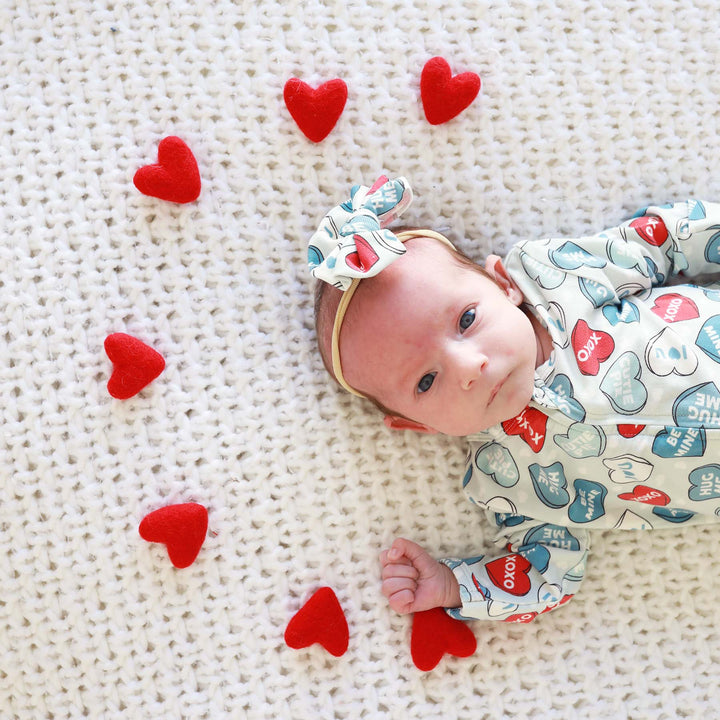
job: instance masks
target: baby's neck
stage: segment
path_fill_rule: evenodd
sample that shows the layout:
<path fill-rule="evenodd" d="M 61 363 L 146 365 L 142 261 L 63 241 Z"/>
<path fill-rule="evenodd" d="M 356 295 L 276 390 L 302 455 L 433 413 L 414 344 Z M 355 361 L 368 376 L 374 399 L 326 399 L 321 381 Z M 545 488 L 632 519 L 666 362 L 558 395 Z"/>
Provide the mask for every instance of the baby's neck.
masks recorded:
<path fill-rule="evenodd" d="M 552 350 L 552 339 L 547 329 L 535 315 L 533 312 L 526 308 L 524 308 L 527 315 L 532 325 L 536 340 L 537 348 L 536 362 L 535 366 L 536 368 L 546 362 L 549 357 Z"/>

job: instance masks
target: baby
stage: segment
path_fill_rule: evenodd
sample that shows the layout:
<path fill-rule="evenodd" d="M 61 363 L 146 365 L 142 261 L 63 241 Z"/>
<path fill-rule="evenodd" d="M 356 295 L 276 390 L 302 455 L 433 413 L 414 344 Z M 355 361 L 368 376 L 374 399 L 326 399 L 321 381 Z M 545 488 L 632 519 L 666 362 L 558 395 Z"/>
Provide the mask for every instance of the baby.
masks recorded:
<path fill-rule="evenodd" d="M 381 554 L 383 590 L 392 608 L 404 614 L 442 606 L 455 618 L 526 622 L 569 601 L 582 582 L 589 545 L 587 528 L 650 529 L 713 522 L 720 517 L 720 464 L 712 462 L 720 441 L 720 390 L 713 381 L 720 370 L 720 286 L 664 285 L 675 275 L 689 277 L 720 270 L 720 205 L 692 201 L 644 209 L 623 225 L 586 238 L 520 242 L 504 258 L 490 255 L 482 268 L 463 256 L 439 233 L 422 229 L 395 234 L 386 228 L 409 204 L 413 195 L 405 178 L 390 181 L 383 177 L 372 188 L 354 187 L 349 201 L 331 210 L 309 242 L 311 273 L 321 281 L 315 298 L 319 346 L 328 371 L 346 390 L 370 399 L 384 412 L 388 427 L 468 437 L 471 449 L 462 487 L 472 503 L 485 510 L 497 530 L 497 555 L 435 560 L 417 544 L 400 537 Z"/>

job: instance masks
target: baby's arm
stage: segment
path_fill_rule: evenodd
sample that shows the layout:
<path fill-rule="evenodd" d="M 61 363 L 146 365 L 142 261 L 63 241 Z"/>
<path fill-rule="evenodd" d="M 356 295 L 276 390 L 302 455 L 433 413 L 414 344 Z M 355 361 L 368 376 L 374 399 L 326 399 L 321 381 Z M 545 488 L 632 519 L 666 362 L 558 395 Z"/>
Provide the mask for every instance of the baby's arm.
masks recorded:
<path fill-rule="evenodd" d="M 382 592 L 388 599 L 391 608 L 401 614 L 419 612 L 437 607 L 457 607 L 461 606 L 459 584 L 450 568 L 434 559 L 417 544 L 405 539 L 397 538 L 388 550 L 384 550 L 380 556 L 382 567 Z"/>

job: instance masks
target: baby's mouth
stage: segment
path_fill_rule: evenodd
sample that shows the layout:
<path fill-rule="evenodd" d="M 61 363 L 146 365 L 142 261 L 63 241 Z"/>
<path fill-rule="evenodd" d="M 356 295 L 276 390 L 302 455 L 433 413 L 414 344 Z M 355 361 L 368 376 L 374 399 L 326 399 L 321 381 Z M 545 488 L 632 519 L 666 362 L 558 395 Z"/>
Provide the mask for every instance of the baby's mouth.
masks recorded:
<path fill-rule="evenodd" d="M 494 400 L 498 393 L 501 389 L 507 379 L 506 375 L 502 380 L 495 385 L 492 390 L 488 399 L 488 405 L 490 405 Z"/>

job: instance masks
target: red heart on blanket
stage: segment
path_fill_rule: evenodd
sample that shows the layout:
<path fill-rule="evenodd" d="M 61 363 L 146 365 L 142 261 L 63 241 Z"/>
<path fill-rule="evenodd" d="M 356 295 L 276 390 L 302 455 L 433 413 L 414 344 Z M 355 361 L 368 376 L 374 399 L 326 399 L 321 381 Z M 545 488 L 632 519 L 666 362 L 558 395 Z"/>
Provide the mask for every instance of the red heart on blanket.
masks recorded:
<path fill-rule="evenodd" d="M 116 399 L 127 399 L 135 395 L 161 374 L 165 367 L 165 360 L 159 353 L 138 339 L 123 333 L 116 333 L 108 336 L 105 341 L 104 345 L 106 353 L 113 364 L 113 371 L 107 385 L 109 394 Z"/>
<path fill-rule="evenodd" d="M 180 138 L 173 136 L 168 136 L 161 141 L 158 148 L 158 163 L 142 167 L 135 173 L 133 181 L 136 187 L 141 193 L 164 200 L 179 203 L 188 203 L 197 199 L 201 189 L 201 181 L 197 162 L 191 150 Z"/>
<path fill-rule="evenodd" d="M 290 114 L 300 129 L 312 142 L 319 143 L 332 131 L 344 109 L 348 94 L 347 85 L 343 80 L 338 78 L 327 81 L 315 89 L 306 83 L 297 78 L 291 78 L 284 86 L 284 100 Z"/>
<path fill-rule="evenodd" d="M 590 328 L 585 320 L 579 320 L 572 332 L 571 339 L 572 346 L 575 353 L 578 367 L 583 375 L 598 375 L 599 367 L 602 362 L 606 361 L 615 349 L 613 338 L 608 333 Z"/>
<path fill-rule="evenodd" d="M 339 602 L 333 590 L 329 587 L 321 587 L 313 595 L 295 615 L 287 626 L 284 636 L 286 644 L 293 649 L 300 649 L 319 643 L 331 654 L 338 657 L 344 654 L 348 647 L 349 639 L 349 632 L 347 622 Z"/>
<path fill-rule="evenodd" d="M 643 485 L 638 485 L 634 487 L 632 492 L 619 494 L 618 497 L 623 500 L 633 501 L 658 506 L 664 506 L 668 505 L 670 501 L 670 497 L 662 491 Z"/>
<path fill-rule="evenodd" d="M 427 121 L 432 125 L 438 125 L 446 122 L 457 116 L 471 104 L 477 96 L 481 87 L 481 78 L 473 72 L 466 72 L 453 76 L 449 65 L 443 57 L 434 57 L 427 61 L 422 71 L 420 86 L 422 102 Z"/>
<path fill-rule="evenodd" d="M 411 654 L 413 661 L 417 668 L 423 671 L 431 671 L 446 653 L 459 657 L 468 657 L 474 653 L 478 644 L 473 633 L 465 622 L 450 617 L 443 608 L 434 608 L 430 610 L 415 613 L 413 618 L 411 638 Z"/>
<path fill-rule="evenodd" d="M 208 524 L 208 514 L 206 508 L 196 503 L 185 503 L 163 507 L 147 515 L 140 524 L 139 533 L 143 539 L 149 542 L 164 543 L 167 547 L 169 557 L 172 564 L 177 568 L 185 568 L 192 564 L 196 558 L 206 537 Z"/>

